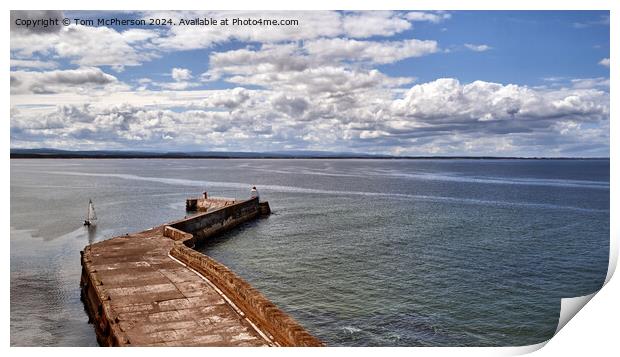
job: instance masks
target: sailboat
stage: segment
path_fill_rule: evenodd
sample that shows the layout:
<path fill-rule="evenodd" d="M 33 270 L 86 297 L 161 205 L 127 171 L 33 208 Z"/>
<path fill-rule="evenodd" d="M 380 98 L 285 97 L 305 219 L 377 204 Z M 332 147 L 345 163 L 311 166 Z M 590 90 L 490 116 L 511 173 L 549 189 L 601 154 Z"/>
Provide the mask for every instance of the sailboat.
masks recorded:
<path fill-rule="evenodd" d="M 89 199 L 89 203 L 87 217 L 85 221 L 84 220 L 84 225 L 87 226 L 95 225 L 97 220 L 94 205 L 91 199 Z"/>

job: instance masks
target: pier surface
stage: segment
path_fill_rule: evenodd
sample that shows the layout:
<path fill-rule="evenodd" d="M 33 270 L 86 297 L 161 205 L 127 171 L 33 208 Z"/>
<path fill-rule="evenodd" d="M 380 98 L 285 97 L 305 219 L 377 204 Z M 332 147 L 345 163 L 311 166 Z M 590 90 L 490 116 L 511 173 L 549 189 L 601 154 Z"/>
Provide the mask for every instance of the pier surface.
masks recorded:
<path fill-rule="evenodd" d="M 201 214 L 142 232 L 114 238 L 87 246 L 82 254 L 82 298 L 101 345 L 109 346 L 321 346 L 321 342 L 309 334 L 292 319 L 223 265 L 192 249 L 194 244 L 259 215 L 261 210 L 257 199 L 232 204 L 212 212 Z"/>
<path fill-rule="evenodd" d="M 170 257 L 168 253 L 175 242 L 164 236 L 160 228 L 93 244 L 89 250 L 90 266 L 96 271 L 104 293 L 109 295 L 111 318 L 117 322 L 124 339 L 133 345 L 146 346 L 210 346 L 258 346 L 269 345 L 270 341 L 265 340 L 207 281 L 178 261 Z"/>

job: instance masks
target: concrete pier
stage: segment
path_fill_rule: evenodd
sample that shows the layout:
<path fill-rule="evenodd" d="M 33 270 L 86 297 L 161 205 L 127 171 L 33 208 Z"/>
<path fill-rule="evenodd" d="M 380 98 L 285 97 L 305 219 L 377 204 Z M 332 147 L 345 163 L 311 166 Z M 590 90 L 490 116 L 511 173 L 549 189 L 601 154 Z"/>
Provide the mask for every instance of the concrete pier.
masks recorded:
<path fill-rule="evenodd" d="M 186 199 L 186 211 L 196 211 L 205 212 L 211 210 L 217 209 L 225 206 L 230 205 L 236 202 L 234 198 L 219 198 L 221 197 L 213 198 L 207 198 L 205 193 L 203 197 L 191 198 Z"/>
<path fill-rule="evenodd" d="M 192 249 L 197 244 L 247 221 L 269 212 L 268 204 L 254 199 L 232 202 L 215 209 L 142 232 L 114 238 L 87 246 L 82 253 L 82 298 L 96 333 L 98 342 L 103 346 L 322 346 L 321 342 L 247 283 L 219 262 Z"/>

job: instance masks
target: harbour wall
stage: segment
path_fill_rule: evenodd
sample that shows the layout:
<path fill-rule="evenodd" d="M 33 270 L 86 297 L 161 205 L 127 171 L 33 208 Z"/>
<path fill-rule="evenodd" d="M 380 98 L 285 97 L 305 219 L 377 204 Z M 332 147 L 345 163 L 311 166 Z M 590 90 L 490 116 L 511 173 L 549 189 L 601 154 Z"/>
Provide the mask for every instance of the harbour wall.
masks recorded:
<path fill-rule="evenodd" d="M 98 276 L 97 269 L 91 264 L 89 251 L 86 250 L 81 252 L 82 271 L 80 284 L 81 290 L 81 298 L 89 318 L 88 322 L 94 325 L 95 332 L 97 341 L 100 346 L 107 346 L 116 347 L 129 345 L 128 339 L 111 312 L 110 296 L 99 288 L 102 284 Z"/>
<path fill-rule="evenodd" d="M 244 222 L 258 217 L 262 214 L 269 214 L 270 210 L 268 203 L 264 202 L 259 203 L 258 197 L 252 199 L 229 205 L 214 211 L 201 214 L 170 223 L 164 227 L 164 236 L 173 239 L 175 243 L 171 251 L 170 255 L 206 277 L 224 293 L 242 312 L 246 316 L 277 345 L 284 346 L 322 346 L 321 341 L 307 332 L 302 326 L 276 306 L 248 283 L 239 277 L 227 267 L 211 258 L 192 249 L 196 245 L 205 243 L 211 237 L 228 230 Z"/>
<path fill-rule="evenodd" d="M 186 199 L 186 211 L 201 211 L 205 212 L 211 210 L 219 208 L 236 203 L 237 202 L 234 198 L 212 197 L 201 197 L 197 198 L 190 198 Z"/>
<path fill-rule="evenodd" d="M 191 245 L 190 243 L 199 245 L 204 243 L 211 237 L 235 227 L 249 220 L 257 218 L 260 214 L 260 205 L 257 197 L 247 200 L 227 205 L 212 211 L 199 214 L 167 224 L 164 229 L 164 235 L 175 240 L 181 239 L 180 233 L 166 228 L 170 227 L 176 230 L 193 235 L 193 240 L 186 243 Z"/>

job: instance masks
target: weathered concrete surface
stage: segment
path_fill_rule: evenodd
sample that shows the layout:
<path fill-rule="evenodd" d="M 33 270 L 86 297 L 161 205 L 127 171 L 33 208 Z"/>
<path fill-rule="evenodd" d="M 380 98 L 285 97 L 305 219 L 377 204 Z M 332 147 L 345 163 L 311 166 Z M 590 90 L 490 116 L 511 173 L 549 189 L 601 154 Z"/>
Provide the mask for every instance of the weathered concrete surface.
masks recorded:
<path fill-rule="evenodd" d="M 190 198 L 186 199 L 186 211 L 199 211 L 204 212 L 221 208 L 230 205 L 240 202 L 233 198 L 215 197 L 199 197 L 197 198 Z"/>
<path fill-rule="evenodd" d="M 171 258 L 168 254 L 175 242 L 163 236 L 161 227 L 152 230 L 108 240 L 88 246 L 83 253 L 84 271 L 82 281 L 89 298 L 87 305 L 95 325 L 98 340 L 101 345 L 170 346 L 268 346 L 272 342 L 267 340 L 218 293 L 211 284 L 179 262 Z"/>
<path fill-rule="evenodd" d="M 190 248 L 248 220 L 256 218 L 270 211 L 268 203 L 254 198 L 244 201 L 237 201 L 210 212 L 202 213 L 143 232 L 115 238 L 87 246 L 82 254 L 82 297 L 100 344 L 106 346 L 321 346 L 321 342 L 247 283 L 223 265 Z"/>

